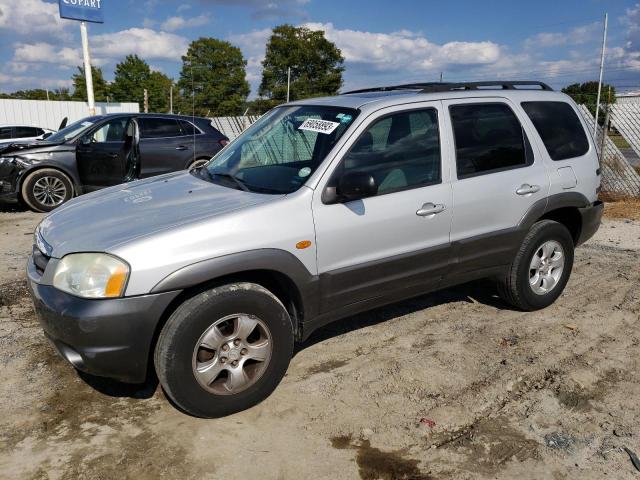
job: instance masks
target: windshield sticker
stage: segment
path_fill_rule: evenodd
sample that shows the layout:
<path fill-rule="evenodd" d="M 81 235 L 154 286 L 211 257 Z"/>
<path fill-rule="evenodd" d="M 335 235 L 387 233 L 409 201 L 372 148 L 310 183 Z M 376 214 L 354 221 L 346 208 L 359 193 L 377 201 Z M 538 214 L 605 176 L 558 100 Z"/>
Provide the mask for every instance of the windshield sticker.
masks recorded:
<path fill-rule="evenodd" d="M 329 121 L 309 118 L 302 123 L 302 125 L 297 129 L 311 131 L 326 134 L 331 134 L 340 124 L 340 123 Z"/>
<path fill-rule="evenodd" d="M 339 116 L 341 123 L 348 123 L 352 120 L 352 116 L 347 114 L 339 114 L 342 116 Z"/>
<path fill-rule="evenodd" d="M 305 168 L 301 168 L 298 173 L 298 176 L 302 178 L 307 177 L 311 172 L 311 168 L 309 167 L 303 167 Z"/>

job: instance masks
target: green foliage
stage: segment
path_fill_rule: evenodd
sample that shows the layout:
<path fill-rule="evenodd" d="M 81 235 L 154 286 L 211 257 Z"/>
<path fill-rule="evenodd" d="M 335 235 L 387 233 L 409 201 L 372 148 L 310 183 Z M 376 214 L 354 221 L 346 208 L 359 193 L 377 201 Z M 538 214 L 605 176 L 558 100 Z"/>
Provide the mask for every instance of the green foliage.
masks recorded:
<path fill-rule="evenodd" d="M 576 83 L 568 86 L 562 89 L 562 92 L 571 96 L 576 103 L 580 104 L 584 104 L 588 107 L 592 114 L 595 114 L 596 102 L 597 102 L 598 82 L 596 81 L 591 81 L 580 84 Z M 616 96 L 615 87 L 603 83 L 601 91 L 601 104 L 608 103 L 616 103 Z M 609 87 L 611 90 L 611 97 L 609 101 Z"/>
<path fill-rule="evenodd" d="M 278 105 L 283 103 L 283 100 L 260 98 L 258 98 L 251 101 L 246 102 L 245 109 L 242 111 L 247 110 L 247 115 L 261 115 L 265 113 Z"/>
<path fill-rule="evenodd" d="M 102 71 L 99 67 L 92 66 L 93 87 L 94 91 L 94 98 L 96 102 L 106 102 L 109 95 L 109 85 L 104 78 Z M 74 89 L 72 96 L 73 100 L 87 101 L 86 84 L 83 67 L 77 67 L 79 72 L 72 76 L 72 80 Z"/>
<path fill-rule="evenodd" d="M 259 94 L 271 99 L 286 100 L 287 82 L 287 69 L 291 67 L 291 78 L 290 99 L 299 99 L 318 96 L 335 95 L 342 85 L 342 77 L 344 58 L 336 45 L 326 39 L 323 31 L 313 31 L 304 27 L 296 27 L 286 24 L 275 27 L 266 47 L 266 54 L 263 63 L 263 70 L 262 79 L 259 89 Z"/>
<path fill-rule="evenodd" d="M 149 111 L 163 113 L 169 111 L 169 91 L 173 83 L 171 79 L 160 72 L 153 72 L 145 61 L 136 55 L 128 55 L 123 61 L 116 65 L 114 81 L 109 86 L 113 101 L 122 102 L 138 102 L 142 111 L 144 103 L 144 89 L 148 90 Z"/>
<path fill-rule="evenodd" d="M 192 114 L 203 116 L 215 116 L 238 115 L 242 113 L 242 107 L 246 101 L 249 91 L 249 85 L 246 79 L 246 62 L 242 55 L 240 49 L 227 42 L 212 38 L 203 37 L 193 41 L 190 45 L 186 55 L 182 57 L 183 64 L 178 85 L 181 96 L 175 109 L 184 114 Z"/>
<path fill-rule="evenodd" d="M 0 93 L 0 98 L 5 99 L 41 100 L 70 100 L 69 90 L 65 88 L 61 88 L 48 91 L 48 99 L 47 96 L 47 90 L 43 89 L 35 89 L 21 90 L 10 93 Z"/>

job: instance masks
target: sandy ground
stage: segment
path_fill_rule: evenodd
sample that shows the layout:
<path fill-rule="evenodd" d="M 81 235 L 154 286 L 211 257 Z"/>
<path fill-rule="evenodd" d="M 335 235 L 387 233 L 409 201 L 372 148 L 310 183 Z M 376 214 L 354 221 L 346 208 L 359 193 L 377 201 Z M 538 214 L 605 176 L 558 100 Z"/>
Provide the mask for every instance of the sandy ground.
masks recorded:
<path fill-rule="evenodd" d="M 354 479 L 427 479 L 532 478 L 631 479 L 639 476 L 622 446 L 640 454 L 640 241 L 640 221 L 606 220 L 596 237 L 577 251 L 574 271 L 563 296 L 547 310 L 531 313 L 515 312 L 501 302 L 488 282 L 475 282 L 360 315 L 321 330 L 299 348 L 281 385 L 269 399 L 247 411 L 219 420 L 201 420 L 184 415 L 171 406 L 154 382 L 136 387 L 79 375 L 52 351 L 39 329 L 26 291 L 23 268 L 40 215 L 8 209 L 0 213 L 0 359 L 0 477 L 14 479 L 151 479 L 164 478 L 197 479 L 230 478 L 290 479 L 309 478 Z"/>

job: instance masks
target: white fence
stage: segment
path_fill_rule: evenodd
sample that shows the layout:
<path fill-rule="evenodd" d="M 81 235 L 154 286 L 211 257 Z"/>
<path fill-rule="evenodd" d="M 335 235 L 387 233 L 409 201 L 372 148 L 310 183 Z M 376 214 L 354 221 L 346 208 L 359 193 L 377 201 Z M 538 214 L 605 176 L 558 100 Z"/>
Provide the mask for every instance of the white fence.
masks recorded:
<path fill-rule="evenodd" d="M 211 117 L 212 125 L 231 140 L 235 139 L 244 130 L 259 118 L 259 116 L 237 116 L 233 117 Z"/>
<path fill-rule="evenodd" d="M 0 99 L 0 125 L 22 125 L 35 126 L 57 130 L 63 118 L 68 117 L 68 124 L 89 116 L 88 104 L 86 102 L 74 101 L 19 100 L 15 99 Z M 100 114 L 124 112 L 139 112 L 139 103 L 108 103 L 98 102 L 96 106 L 96 113 Z"/>

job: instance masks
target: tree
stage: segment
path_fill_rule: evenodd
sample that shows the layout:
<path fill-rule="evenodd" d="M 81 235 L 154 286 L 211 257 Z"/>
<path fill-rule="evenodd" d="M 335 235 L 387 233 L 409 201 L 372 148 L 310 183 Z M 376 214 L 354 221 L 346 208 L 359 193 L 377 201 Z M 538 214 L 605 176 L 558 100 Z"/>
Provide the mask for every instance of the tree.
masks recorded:
<path fill-rule="evenodd" d="M 123 102 L 137 102 L 141 108 L 144 104 L 144 90 L 147 89 L 149 106 L 149 111 L 154 112 L 166 112 L 169 108 L 169 91 L 173 83 L 171 79 L 160 72 L 154 72 L 145 61 L 136 55 L 128 55 L 124 60 L 116 65 L 114 80 L 110 86 L 110 91 L 114 101 Z"/>
<path fill-rule="evenodd" d="M 287 80 L 287 69 L 291 67 L 291 78 L 290 99 L 298 99 L 317 96 L 335 95 L 342 85 L 342 76 L 344 60 L 340 51 L 335 44 L 326 39 L 323 31 L 313 31 L 305 27 L 296 27 L 286 24 L 275 27 L 266 47 L 266 52 L 264 61 L 262 79 L 258 93 L 271 99 L 286 100 Z"/>
<path fill-rule="evenodd" d="M 239 48 L 232 45 L 228 42 L 212 38 L 203 37 L 193 41 L 190 45 L 186 55 L 182 57 L 183 64 L 178 85 L 181 95 L 179 110 L 183 113 L 194 114 L 204 116 L 221 116 L 242 114 L 241 109 L 249 93 L 249 85 L 246 79 L 246 62 Z"/>
<path fill-rule="evenodd" d="M 102 102 L 106 101 L 109 94 L 109 85 L 104 78 L 102 71 L 100 68 L 92 66 L 93 87 L 94 91 L 94 98 L 96 102 L 102 101 Z M 79 72 L 72 76 L 72 80 L 74 89 L 72 96 L 73 100 L 87 101 L 86 83 L 83 67 L 77 67 Z"/>
<path fill-rule="evenodd" d="M 580 104 L 584 104 L 588 107 L 592 114 L 595 114 L 596 102 L 597 102 L 598 82 L 596 81 L 588 81 L 590 82 L 572 84 L 562 89 L 562 92 L 571 96 L 576 103 Z M 615 87 L 603 83 L 601 91 L 601 103 L 609 103 L 609 88 L 611 88 L 611 98 L 610 103 L 615 103 L 616 101 Z"/>

